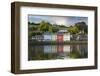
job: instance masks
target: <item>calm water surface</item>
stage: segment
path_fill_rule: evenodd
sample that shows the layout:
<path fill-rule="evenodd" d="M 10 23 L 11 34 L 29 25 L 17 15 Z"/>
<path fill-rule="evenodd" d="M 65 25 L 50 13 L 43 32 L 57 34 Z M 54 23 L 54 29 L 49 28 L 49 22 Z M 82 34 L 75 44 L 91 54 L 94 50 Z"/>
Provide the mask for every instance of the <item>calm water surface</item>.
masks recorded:
<path fill-rule="evenodd" d="M 75 44 L 73 45 L 30 45 L 28 48 L 28 60 L 47 60 L 62 59 L 72 59 L 87 58 L 88 57 L 88 53 L 87 44 Z"/>

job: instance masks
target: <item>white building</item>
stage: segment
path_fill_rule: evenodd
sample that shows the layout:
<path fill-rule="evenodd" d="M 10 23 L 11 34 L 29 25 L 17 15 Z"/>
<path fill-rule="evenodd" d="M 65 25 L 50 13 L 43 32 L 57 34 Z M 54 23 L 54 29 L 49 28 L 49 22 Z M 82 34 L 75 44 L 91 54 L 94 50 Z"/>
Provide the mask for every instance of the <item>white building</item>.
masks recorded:
<path fill-rule="evenodd" d="M 62 34 L 63 38 L 62 36 L 63 40 L 64 41 L 70 41 L 70 34 L 67 30 L 66 28 L 60 28 L 58 32 L 59 35 L 59 33 Z"/>
<path fill-rule="evenodd" d="M 66 33 L 64 34 L 63 35 L 63 41 L 70 41 L 70 33 Z"/>
<path fill-rule="evenodd" d="M 53 34 L 55 33 L 44 33 L 43 36 L 43 41 L 58 41 L 56 40 L 61 41 L 63 41 L 61 42 L 66 41 L 70 41 L 70 33 L 66 32 L 68 33 L 62 33 L 58 32 L 58 33 Z"/>
<path fill-rule="evenodd" d="M 52 37 L 50 33 L 44 33 L 43 36 L 43 41 L 52 41 Z"/>
<path fill-rule="evenodd" d="M 57 34 L 52 34 L 51 33 L 52 41 L 56 41 L 57 39 Z"/>

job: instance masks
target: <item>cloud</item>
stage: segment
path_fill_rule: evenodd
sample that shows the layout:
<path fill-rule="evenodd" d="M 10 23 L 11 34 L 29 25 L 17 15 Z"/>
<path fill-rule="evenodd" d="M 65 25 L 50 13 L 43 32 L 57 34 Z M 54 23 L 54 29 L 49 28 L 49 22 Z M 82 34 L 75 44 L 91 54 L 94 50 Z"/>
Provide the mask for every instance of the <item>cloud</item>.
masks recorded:
<path fill-rule="evenodd" d="M 29 15 L 28 17 L 28 21 L 38 23 L 42 21 L 46 21 L 52 24 L 55 24 L 68 26 L 73 25 L 78 22 L 85 22 L 88 26 L 88 17 L 83 17 L 69 16 L 64 16 L 66 17 L 58 16 L 52 16 L 38 15 L 39 16 L 35 15 Z"/>
<path fill-rule="evenodd" d="M 67 18 L 65 17 L 53 17 L 52 19 L 54 20 L 56 24 L 62 25 L 66 25 L 67 23 Z"/>

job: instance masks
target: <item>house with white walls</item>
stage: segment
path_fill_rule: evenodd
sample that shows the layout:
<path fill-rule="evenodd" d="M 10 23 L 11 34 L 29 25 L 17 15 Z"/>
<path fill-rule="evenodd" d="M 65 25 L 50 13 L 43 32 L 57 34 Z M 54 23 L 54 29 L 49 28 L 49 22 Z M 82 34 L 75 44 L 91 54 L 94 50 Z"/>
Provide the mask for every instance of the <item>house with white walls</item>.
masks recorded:
<path fill-rule="evenodd" d="M 43 41 L 56 41 L 61 42 L 66 41 L 70 41 L 70 33 L 62 33 L 58 32 L 60 33 L 54 33 L 56 34 L 51 33 L 47 33 L 43 34 Z"/>
<path fill-rule="evenodd" d="M 59 28 L 59 31 L 55 33 L 49 33 L 47 32 L 43 34 L 44 40 L 45 41 L 58 41 L 59 42 L 70 41 L 70 34 L 67 30 L 67 28 Z"/>
<path fill-rule="evenodd" d="M 55 33 L 53 34 L 51 34 L 52 40 L 53 41 L 57 41 L 57 34 Z"/>
<path fill-rule="evenodd" d="M 70 33 L 67 33 L 63 34 L 63 40 L 66 41 L 70 41 Z"/>
<path fill-rule="evenodd" d="M 60 41 L 70 41 L 70 34 L 65 28 L 61 29 L 63 28 L 59 29 L 58 33 L 57 34 L 57 40 Z"/>
<path fill-rule="evenodd" d="M 52 37 L 51 33 L 44 33 L 43 36 L 43 41 L 52 41 Z"/>

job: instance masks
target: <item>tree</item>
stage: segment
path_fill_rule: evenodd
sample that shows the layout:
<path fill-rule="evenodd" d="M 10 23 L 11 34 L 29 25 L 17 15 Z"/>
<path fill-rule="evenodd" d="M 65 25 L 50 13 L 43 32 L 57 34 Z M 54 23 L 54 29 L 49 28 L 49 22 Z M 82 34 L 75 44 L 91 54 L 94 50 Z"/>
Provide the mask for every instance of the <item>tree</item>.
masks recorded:
<path fill-rule="evenodd" d="M 39 31 L 46 32 L 52 32 L 52 27 L 50 23 L 43 21 L 42 21 L 39 26 L 38 29 Z"/>
<path fill-rule="evenodd" d="M 72 26 L 68 28 L 68 30 L 71 34 L 75 34 L 79 32 L 79 30 L 76 26 Z"/>
<path fill-rule="evenodd" d="M 80 30 L 78 31 L 83 31 L 85 33 L 89 32 L 87 31 L 88 29 L 88 27 L 85 22 L 79 22 L 74 25 Z"/>
<path fill-rule="evenodd" d="M 52 32 L 55 33 L 59 31 L 59 26 L 57 24 L 53 24 L 52 27 Z"/>
<path fill-rule="evenodd" d="M 52 26 L 49 26 L 49 32 L 52 32 Z"/>

